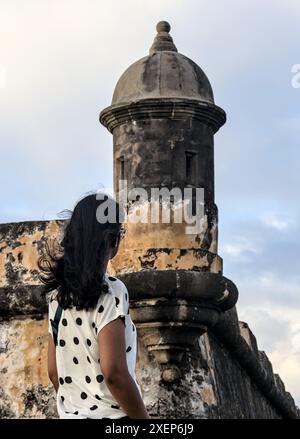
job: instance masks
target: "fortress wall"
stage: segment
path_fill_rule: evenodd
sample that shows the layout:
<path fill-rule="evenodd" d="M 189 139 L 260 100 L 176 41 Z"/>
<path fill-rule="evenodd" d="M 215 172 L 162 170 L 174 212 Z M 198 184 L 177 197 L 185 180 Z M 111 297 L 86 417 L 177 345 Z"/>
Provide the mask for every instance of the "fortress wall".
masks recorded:
<path fill-rule="evenodd" d="M 40 299 L 40 284 L 38 278 L 37 260 L 47 238 L 57 235 L 63 223 L 59 221 L 32 221 L 28 222 L 5 224 L 0 224 L 0 387 L 1 391 L 0 400 L 0 418 L 41 418 L 56 417 L 55 393 L 47 375 L 47 343 L 48 337 L 47 308 L 45 302 Z"/>
<path fill-rule="evenodd" d="M 272 367 L 265 354 L 257 349 L 257 341 L 245 322 L 238 322 L 235 309 L 227 313 L 227 319 L 219 324 L 210 332 L 198 338 L 193 350 L 184 356 L 180 369 L 183 379 L 171 385 L 161 379 L 161 367 L 143 345 L 139 337 L 138 344 L 137 375 L 149 413 L 154 417 L 167 418 L 276 418 L 299 416 L 292 397 L 286 392 L 280 377 L 273 374 Z M 64 221 L 35 221 L 0 225 L 0 418 L 56 418 L 55 393 L 47 375 L 47 307 L 45 301 L 40 298 L 41 287 L 39 283 L 36 261 L 46 240 L 62 233 Z"/>

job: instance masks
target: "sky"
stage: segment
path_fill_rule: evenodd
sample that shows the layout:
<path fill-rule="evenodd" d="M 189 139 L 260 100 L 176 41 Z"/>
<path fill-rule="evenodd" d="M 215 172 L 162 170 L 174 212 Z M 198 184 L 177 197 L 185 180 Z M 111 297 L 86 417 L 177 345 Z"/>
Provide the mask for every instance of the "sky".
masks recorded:
<path fill-rule="evenodd" d="M 279 373 L 289 391 L 300 406 L 300 231 L 299 184 L 300 88 L 295 88 L 293 66 L 300 64 L 300 4 L 298 0 L 156 0 L 142 2 L 138 0 L 0 0 L 0 144 L 1 148 L 0 199 L 0 222 L 54 219 L 62 209 L 72 209 L 77 200 L 87 192 L 112 186 L 112 137 L 99 122 L 99 112 L 110 104 L 115 84 L 122 73 L 130 64 L 147 54 L 155 35 L 155 24 L 163 19 L 171 23 L 171 34 L 179 52 L 191 58 L 205 71 L 213 87 L 216 104 L 227 112 L 227 124 L 215 135 L 215 197 L 219 212 L 219 253 L 224 262 L 224 275 L 234 281 L 239 290 L 238 312 L 240 320 L 246 321 L 257 338 L 260 349 L 266 352 L 273 365 L 274 372 Z"/>

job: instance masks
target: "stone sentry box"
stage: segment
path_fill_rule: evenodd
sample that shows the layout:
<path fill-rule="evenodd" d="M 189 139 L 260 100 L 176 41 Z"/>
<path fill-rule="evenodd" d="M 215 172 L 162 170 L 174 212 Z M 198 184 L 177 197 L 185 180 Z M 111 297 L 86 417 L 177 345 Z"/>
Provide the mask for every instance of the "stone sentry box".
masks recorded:
<path fill-rule="evenodd" d="M 222 260 L 217 253 L 217 207 L 214 201 L 214 133 L 226 122 L 225 112 L 214 103 L 213 91 L 208 79 L 200 67 L 191 60 L 178 52 L 169 33 L 170 27 L 166 21 L 157 24 L 157 35 L 148 55 L 134 63 L 123 73 L 115 88 L 111 106 L 101 112 L 100 121 L 113 134 L 114 156 L 114 190 L 120 191 L 120 180 L 127 179 L 127 189 L 142 188 L 146 190 L 150 201 L 151 188 L 180 189 L 183 194 L 184 188 L 204 188 L 204 215 L 201 232 L 186 234 L 186 223 L 162 222 L 154 223 L 150 221 L 143 223 L 130 222 L 131 215 L 144 208 L 143 203 L 150 205 L 149 201 L 132 202 L 128 217 L 126 236 L 113 263 L 116 273 L 125 283 L 131 293 L 133 317 L 137 324 L 138 331 L 148 349 L 162 366 L 162 379 L 169 382 L 180 379 L 180 367 L 185 352 L 192 348 L 198 336 L 204 333 L 217 322 L 221 313 L 235 305 L 238 295 L 237 288 L 230 280 L 222 276 Z"/>

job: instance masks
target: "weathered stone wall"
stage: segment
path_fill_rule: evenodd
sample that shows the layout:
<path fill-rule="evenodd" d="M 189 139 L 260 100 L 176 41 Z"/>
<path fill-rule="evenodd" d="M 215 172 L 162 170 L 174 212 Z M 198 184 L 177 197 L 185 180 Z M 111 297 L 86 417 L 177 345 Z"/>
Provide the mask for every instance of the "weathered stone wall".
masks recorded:
<path fill-rule="evenodd" d="M 282 418 L 282 416 L 259 391 L 248 376 L 225 348 L 211 335 L 204 334 L 198 340 L 193 353 L 187 354 L 182 363 L 181 369 L 184 379 L 176 384 L 169 385 L 160 379 L 161 371 L 154 358 L 148 358 L 148 353 L 140 342 L 139 345 L 139 359 L 137 371 L 137 379 L 141 386 L 146 404 L 150 413 L 160 418 L 232 419 L 247 418 L 251 419 L 264 418 Z"/>
<path fill-rule="evenodd" d="M 137 378 L 142 388 L 144 399 L 149 411 L 153 416 L 161 418 L 238 419 L 279 419 L 289 417 L 300 417 L 300 413 L 290 395 L 286 393 L 283 383 L 278 375 L 273 375 L 272 367 L 264 352 L 257 351 L 258 360 L 263 366 L 268 365 L 268 379 L 274 383 L 274 389 L 280 393 L 279 406 L 275 406 L 274 402 L 269 399 L 242 366 L 237 359 L 213 333 L 209 332 L 198 338 L 193 350 L 185 355 L 180 366 L 182 379 L 171 385 L 161 379 L 162 368 L 156 363 L 155 357 L 148 353 L 140 340 L 138 346 Z M 240 336 L 247 340 L 252 339 L 251 350 L 256 341 L 247 324 L 240 322 L 239 328 Z M 288 410 L 283 413 L 281 405 L 284 401 Z"/>
<path fill-rule="evenodd" d="M 47 345 L 48 335 L 47 308 L 45 300 L 40 299 L 41 285 L 38 278 L 38 270 L 37 261 L 47 240 L 61 237 L 64 227 L 64 221 L 31 221 L 19 223 L 1 224 L 0 229 L 0 418 L 52 418 L 57 416 L 54 390 L 48 378 L 47 367 Z M 110 273 L 114 273 L 110 267 Z"/>
<path fill-rule="evenodd" d="M 57 417 L 55 402 L 55 397 L 52 385 L 49 381 L 47 373 L 47 344 L 48 334 L 47 315 L 43 315 L 32 317 L 18 317 L 0 321 L 0 386 L 1 390 L 0 401 L 0 418 L 48 418 Z"/>
<path fill-rule="evenodd" d="M 37 221 L 19 223 L 5 224 L 0 225 L 0 386 L 1 392 L 0 401 L 0 418 L 35 418 L 56 417 L 55 397 L 52 385 L 48 379 L 47 368 L 47 342 L 48 338 L 47 309 L 44 302 L 40 297 L 40 283 L 38 279 L 38 273 L 37 260 L 47 238 L 57 236 L 62 222 L 56 221 Z"/>
<path fill-rule="evenodd" d="M 228 313 L 230 327 L 225 331 L 229 338 L 222 339 L 222 324 L 213 331 L 198 338 L 192 351 L 186 353 L 180 366 L 181 380 L 172 384 L 161 378 L 162 368 L 138 338 L 138 358 L 136 372 L 149 413 L 154 417 L 167 418 L 281 418 L 297 416 L 297 410 L 291 397 L 285 390 L 282 382 L 277 375 L 273 375 L 272 366 L 263 352 L 258 351 L 255 338 L 245 323 L 238 323 L 235 310 Z M 55 395 L 47 374 L 47 336 L 48 332 L 46 303 L 40 299 L 40 286 L 38 280 L 36 262 L 46 239 L 57 236 L 63 228 L 63 221 L 48 221 L 8 224 L 0 226 L 0 356 L 0 418 L 52 418 L 57 416 L 55 404 Z M 253 354 L 252 365 L 247 366 L 247 361 L 250 357 L 246 350 L 245 344 Z M 262 377 L 261 367 L 265 373 Z"/>

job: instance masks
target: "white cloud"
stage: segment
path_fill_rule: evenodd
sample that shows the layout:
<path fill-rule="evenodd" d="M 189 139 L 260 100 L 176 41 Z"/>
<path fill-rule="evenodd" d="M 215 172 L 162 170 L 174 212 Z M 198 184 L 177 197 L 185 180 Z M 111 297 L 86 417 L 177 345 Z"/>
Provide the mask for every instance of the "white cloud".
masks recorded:
<path fill-rule="evenodd" d="M 294 227 L 296 223 L 295 219 L 290 217 L 286 215 L 279 214 L 274 212 L 266 212 L 260 218 L 264 225 L 266 226 L 282 232 L 287 231 Z"/>
<path fill-rule="evenodd" d="M 253 303 L 263 308 L 273 307 L 271 308 L 279 307 L 282 313 L 285 313 L 287 309 L 294 310 L 298 310 L 298 321 L 300 316 L 300 277 L 299 273 L 287 277 L 280 273 L 276 273 L 269 271 L 260 272 L 259 261 L 258 261 L 256 273 L 250 273 L 235 280 L 240 291 L 240 303 L 249 306 Z"/>
<path fill-rule="evenodd" d="M 276 229 L 280 231 L 284 231 L 288 229 L 291 222 L 290 220 L 282 219 L 281 219 L 276 216 L 272 214 L 267 214 L 263 219 L 264 224 L 268 226 Z"/>
<path fill-rule="evenodd" d="M 227 255 L 233 258 L 237 258 L 241 259 L 241 257 L 246 257 L 249 253 L 256 254 L 260 252 L 260 249 L 252 242 L 247 238 L 242 236 L 238 237 L 234 237 L 230 243 L 225 243 L 220 246 L 220 253 Z"/>

